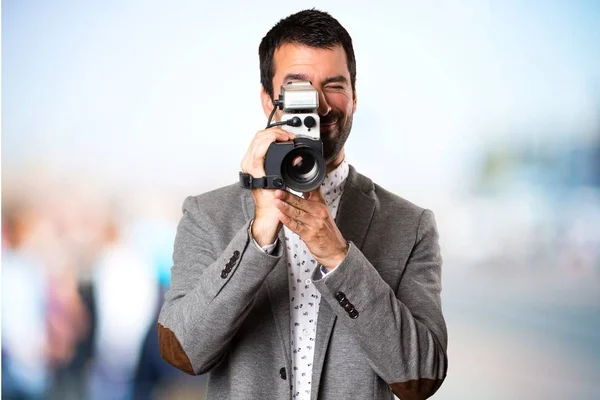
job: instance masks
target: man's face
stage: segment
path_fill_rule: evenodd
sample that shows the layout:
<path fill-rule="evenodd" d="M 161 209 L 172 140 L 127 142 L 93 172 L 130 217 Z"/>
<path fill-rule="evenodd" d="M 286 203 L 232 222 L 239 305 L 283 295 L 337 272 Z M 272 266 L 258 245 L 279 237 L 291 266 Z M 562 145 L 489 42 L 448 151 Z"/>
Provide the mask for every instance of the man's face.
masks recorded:
<path fill-rule="evenodd" d="M 328 163 L 336 159 L 343 147 L 349 135 L 352 125 L 353 117 L 356 107 L 356 97 L 351 85 L 350 74 L 347 67 L 346 54 L 341 46 L 336 46 L 331 49 L 322 49 L 293 44 L 285 44 L 276 50 L 273 57 L 275 72 L 273 79 L 274 96 L 276 100 L 279 96 L 280 88 L 282 84 L 295 81 L 310 81 L 312 85 L 319 93 L 319 106 L 318 113 L 320 117 L 321 136 L 324 146 L 324 157 Z M 263 92 L 263 107 L 267 116 L 270 112 L 273 106 L 267 94 Z M 277 115 L 280 119 L 282 111 L 278 110 Z"/>

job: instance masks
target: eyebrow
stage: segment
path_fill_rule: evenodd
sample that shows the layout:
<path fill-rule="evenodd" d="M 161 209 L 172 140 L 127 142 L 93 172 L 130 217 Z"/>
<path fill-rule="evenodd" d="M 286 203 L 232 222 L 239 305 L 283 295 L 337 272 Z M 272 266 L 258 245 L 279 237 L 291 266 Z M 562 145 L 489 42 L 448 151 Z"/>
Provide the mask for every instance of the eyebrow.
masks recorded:
<path fill-rule="evenodd" d="M 310 81 L 305 74 L 300 74 L 290 73 L 285 76 L 283 80 L 286 83 L 293 81 Z M 346 78 L 341 75 L 327 78 L 321 83 L 324 85 L 331 83 L 342 83 L 347 84 L 348 82 Z"/>
<path fill-rule="evenodd" d="M 342 83 L 346 84 L 348 83 L 347 79 L 343 76 L 342 75 L 338 75 L 338 76 L 331 77 L 324 80 L 323 85 L 326 85 L 330 83 Z"/>
<path fill-rule="evenodd" d="M 283 82 L 287 83 L 291 81 L 309 81 L 309 80 L 306 75 L 302 74 L 288 74 L 284 77 Z"/>

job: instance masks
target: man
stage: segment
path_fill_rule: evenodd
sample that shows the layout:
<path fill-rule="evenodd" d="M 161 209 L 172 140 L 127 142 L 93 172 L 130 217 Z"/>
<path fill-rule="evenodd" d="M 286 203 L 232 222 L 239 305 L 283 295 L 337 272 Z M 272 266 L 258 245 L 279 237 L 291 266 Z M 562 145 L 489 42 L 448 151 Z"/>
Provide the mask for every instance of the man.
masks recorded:
<path fill-rule="evenodd" d="M 447 372 L 447 333 L 441 310 L 441 259 L 434 215 L 385 190 L 357 172 L 345 161 L 344 144 L 349 135 L 356 106 L 356 65 L 351 39 L 346 30 L 330 14 L 308 9 L 281 20 L 264 37 L 259 48 L 264 115 L 269 116 L 282 83 L 308 80 L 319 93 L 319 112 L 328 173 L 322 187 L 301 197 L 282 190 L 242 189 L 238 183 L 185 200 L 175 243 L 172 281 L 157 323 L 162 358 L 190 374 L 210 373 L 207 395 L 209 399 L 392 399 L 392 391 L 402 399 L 422 399 L 431 396 L 440 386 Z M 264 157 L 271 142 L 291 140 L 294 136 L 282 129 L 272 128 L 257 132 L 242 162 L 242 171 L 256 177 L 264 176 Z"/>

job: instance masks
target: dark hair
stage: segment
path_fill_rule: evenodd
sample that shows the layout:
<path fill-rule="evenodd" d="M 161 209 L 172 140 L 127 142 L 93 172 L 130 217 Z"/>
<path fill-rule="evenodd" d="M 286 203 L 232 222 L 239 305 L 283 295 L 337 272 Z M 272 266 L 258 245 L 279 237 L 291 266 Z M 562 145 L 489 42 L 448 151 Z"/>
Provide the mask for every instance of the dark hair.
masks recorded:
<path fill-rule="evenodd" d="M 309 9 L 293 14 L 279 21 L 265 36 L 260 43 L 259 52 L 261 83 L 265 91 L 272 97 L 274 93 L 272 81 L 275 73 L 273 58 L 275 51 L 284 44 L 298 44 L 316 48 L 330 49 L 337 45 L 341 45 L 346 54 L 348 71 L 350 72 L 351 84 L 354 92 L 356 77 L 356 62 L 351 37 L 342 25 L 328 13 L 314 9 Z"/>

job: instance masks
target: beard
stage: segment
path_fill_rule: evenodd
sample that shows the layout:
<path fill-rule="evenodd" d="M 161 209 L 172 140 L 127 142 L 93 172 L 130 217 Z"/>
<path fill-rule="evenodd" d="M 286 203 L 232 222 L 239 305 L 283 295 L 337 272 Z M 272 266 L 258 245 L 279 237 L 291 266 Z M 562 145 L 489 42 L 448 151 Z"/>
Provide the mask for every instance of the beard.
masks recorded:
<path fill-rule="evenodd" d="M 325 117 L 320 117 L 321 137 L 323 143 L 324 157 L 327 164 L 336 158 L 342 150 L 349 136 L 352 127 L 353 119 L 351 114 L 346 120 L 343 114 L 338 112 L 331 112 Z"/>

